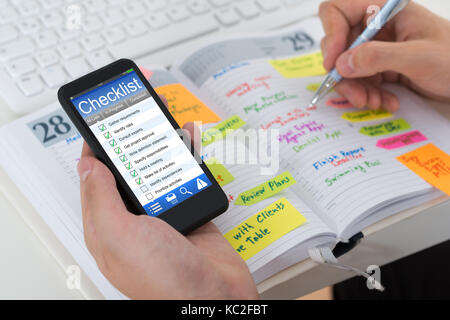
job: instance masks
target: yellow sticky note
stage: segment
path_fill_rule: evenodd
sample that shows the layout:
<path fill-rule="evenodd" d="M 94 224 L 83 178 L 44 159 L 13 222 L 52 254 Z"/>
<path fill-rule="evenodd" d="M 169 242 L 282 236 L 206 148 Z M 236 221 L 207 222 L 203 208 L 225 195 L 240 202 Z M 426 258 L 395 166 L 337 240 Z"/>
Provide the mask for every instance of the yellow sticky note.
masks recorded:
<path fill-rule="evenodd" d="M 171 84 L 163 86 L 154 89 L 159 95 L 164 95 L 168 102 L 169 110 L 172 115 L 180 126 L 183 127 L 185 123 L 189 122 L 200 121 L 203 123 L 212 123 L 220 121 L 222 119 L 195 96 L 186 88 L 180 84 Z"/>
<path fill-rule="evenodd" d="M 323 66 L 323 57 L 321 52 L 315 52 L 315 53 L 304 55 L 286 59 L 269 60 L 269 62 L 280 74 L 286 78 L 296 78 L 316 76 L 324 75 L 327 73 Z"/>
<path fill-rule="evenodd" d="M 221 164 L 214 158 L 212 158 L 204 162 L 214 176 L 216 180 L 219 184 L 222 187 L 230 183 L 235 180 L 234 176 Z"/>
<path fill-rule="evenodd" d="M 244 260 L 247 260 L 286 234 L 302 225 L 307 221 L 305 217 L 285 198 L 282 198 L 271 204 L 242 223 L 225 234 L 224 236 L 231 244 Z"/>
<path fill-rule="evenodd" d="M 431 143 L 430 143 L 396 158 L 396 159 L 433 186 L 450 196 L 450 156 L 440 149 Z"/>
<path fill-rule="evenodd" d="M 345 113 L 340 117 L 343 119 L 352 122 L 357 122 L 372 121 L 381 119 L 385 118 L 389 118 L 393 116 L 390 112 L 381 109 L 379 110 L 369 110 L 350 112 Z"/>
<path fill-rule="evenodd" d="M 255 187 L 240 194 L 235 202 L 235 205 L 243 205 L 248 206 L 252 205 L 277 194 L 292 185 L 296 183 L 296 181 L 291 174 L 287 170 L 277 176 Z"/>

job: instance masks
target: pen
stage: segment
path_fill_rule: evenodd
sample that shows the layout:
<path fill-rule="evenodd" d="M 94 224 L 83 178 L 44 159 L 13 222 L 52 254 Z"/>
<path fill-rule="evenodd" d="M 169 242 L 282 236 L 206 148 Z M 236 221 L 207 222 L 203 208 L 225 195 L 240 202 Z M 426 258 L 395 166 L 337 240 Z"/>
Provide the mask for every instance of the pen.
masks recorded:
<path fill-rule="evenodd" d="M 402 10 L 407 6 L 410 0 L 388 0 L 381 10 L 377 14 L 358 38 L 352 44 L 349 49 L 354 48 L 373 39 L 384 26 L 389 21 Z M 310 106 L 316 105 L 318 101 L 328 94 L 334 87 L 338 83 L 342 80 L 342 76 L 338 72 L 335 67 L 328 75 L 315 94 L 311 101 Z"/>

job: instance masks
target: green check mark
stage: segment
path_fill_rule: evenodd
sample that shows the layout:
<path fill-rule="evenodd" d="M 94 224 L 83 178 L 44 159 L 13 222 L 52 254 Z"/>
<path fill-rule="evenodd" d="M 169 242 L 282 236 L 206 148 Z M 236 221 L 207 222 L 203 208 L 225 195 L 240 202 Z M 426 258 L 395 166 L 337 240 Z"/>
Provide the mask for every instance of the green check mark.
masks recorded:
<path fill-rule="evenodd" d="M 106 126 L 103 124 L 98 127 L 101 132 L 105 131 L 106 130 Z"/>
<path fill-rule="evenodd" d="M 135 180 L 137 184 L 138 185 L 142 185 L 143 184 L 143 180 L 140 178 L 139 178 Z"/>
<path fill-rule="evenodd" d="M 120 153 L 121 155 L 122 151 L 120 147 L 119 147 L 115 149 L 114 148 L 115 153 L 119 155 Z"/>
<path fill-rule="evenodd" d="M 138 172 L 137 174 L 136 170 L 134 170 L 130 172 L 130 175 L 133 177 L 137 177 L 138 176 Z"/>
<path fill-rule="evenodd" d="M 116 141 L 114 139 L 110 141 L 109 140 L 109 144 L 113 147 L 117 145 Z"/>
<path fill-rule="evenodd" d="M 125 168 L 128 170 L 132 169 L 133 167 L 130 161 L 129 163 L 125 164 Z"/>
<path fill-rule="evenodd" d="M 122 156 L 120 156 L 120 160 L 123 162 L 125 162 L 129 159 L 124 155 Z"/>
<path fill-rule="evenodd" d="M 105 133 L 104 132 L 104 136 L 106 139 L 110 139 L 112 137 L 109 131 Z"/>

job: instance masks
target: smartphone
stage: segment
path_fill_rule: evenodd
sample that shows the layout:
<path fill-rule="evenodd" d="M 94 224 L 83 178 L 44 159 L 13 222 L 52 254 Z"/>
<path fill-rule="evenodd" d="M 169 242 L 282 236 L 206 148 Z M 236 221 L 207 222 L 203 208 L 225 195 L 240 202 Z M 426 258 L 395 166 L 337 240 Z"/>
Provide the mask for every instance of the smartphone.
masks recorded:
<path fill-rule="evenodd" d="M 186 234 L 228 210 L 228 199 L 207 167 L 200 159 L 190 142 L 183 140 L 180 128 L 155 91 L 132 60 L 122 59 L 63 86 L 58 92 L 58 98 L 64 110 L 95 154 L 114 174 L 119 191 L 129 210 L 136 214 L 144 214 L 160 218 L 168 223 L 180 232 Z"/>

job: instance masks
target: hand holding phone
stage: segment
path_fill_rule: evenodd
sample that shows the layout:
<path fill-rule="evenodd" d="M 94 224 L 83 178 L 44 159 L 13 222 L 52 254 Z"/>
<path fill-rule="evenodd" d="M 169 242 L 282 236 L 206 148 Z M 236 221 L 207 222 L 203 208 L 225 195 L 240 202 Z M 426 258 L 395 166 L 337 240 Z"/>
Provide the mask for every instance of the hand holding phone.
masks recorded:
<path fill-rule="evenodd" d="M 122 59 L 66 85 L 59 90 L 58 95 L 61 104 L 66 112 L 94 153 L 112 172 L 124 200 L 131 212 L 159 217 L 184 234 L 188 233 L 226 210 L 228 206 L 228 200 L 205 164 L 196 162 L 200 158 L 195 152 L 190 144 L 186 145 L 179 136 L 179 127 L 161 101 L 159 97 L 134 63 L 129 60 Z"/>

